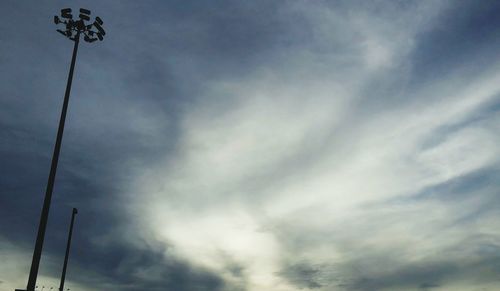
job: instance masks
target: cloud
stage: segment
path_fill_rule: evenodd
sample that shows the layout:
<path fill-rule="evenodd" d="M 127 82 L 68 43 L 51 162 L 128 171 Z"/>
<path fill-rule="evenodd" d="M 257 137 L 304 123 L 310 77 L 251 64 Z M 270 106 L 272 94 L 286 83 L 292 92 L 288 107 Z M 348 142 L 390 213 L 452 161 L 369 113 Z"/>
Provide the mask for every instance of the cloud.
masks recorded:
<path fill-rule="evenodd" d="M 316 47 L 296 45 L 286 50 L 286 55 L 296 57 L 286 64 L 264 63 L 243 80 L 209 80 L 202 100 L 190 105 L 183 117 L 176 153 L 142 174 L 134 188 L 141 205 L 137 215 L 142 225 L 173 245 L 174 251 L 195 263 L 219 271 L 228 280 L 238 280 L 225 270 L 224 259 L 228 255 L 245 267 L 247 290 L 291 290 L 295 287 L 330 290 L 333 286 L 349 288 L 433 287 L 443 283 L 419 266 L 430 264 L 442 269 L 457 262 L 427 262 L 427 253 L 454 246 L 454 242 L 473 235 L 470 229 L 449 234 L 453 241 L 423 240 L 442 231 L 455 218 L 453 208 L 436 201 L 408 202 L 391 211 L 390 200 L 407 197 L 497 164 L 497 140 L 490 116 L 478 123 L 470 122 L 496 100 L 499 90 L 495 65 L 478 76 L 468 75 L 466 67 L 461 67 L 436 81 L 408 91 L 401 84 L 397 102 L 389 102 L 393 88 L 377 88 L 377 81 L 393 79 L 391 85 L 411 75 L 411 63 L 406 59 L 419 45 L 419 34 L 432 29 L 433 17 L 423 19 L 424 11 L 433 11 L 435 18 L 440 14 L 434 5 L 399 11 L 402 15 L 391 21 L 369 9 L 345 18 L 341 11 L 322 5 L 311 5 L 303 14 L 319 15 L 318 20 L 308 23 Z M 320 61 L 310 55 L 328 47 L 327 31 L 339 47 Z M 344 271 L 352 260 L 355 267 L 367 258 L 365 275 Z M 404 257 L 379 275 L 380 264 L 399 253 Z M 407 258 L 412 247 L 422 262 L 413 267 L 413 258 Z M 363 277 L 387 277 L 387 286 Z M 321 272 L 317 266 L 334 264 L 335 271 Z M 339 44 L 348 36 L 366 40 Z M 334 24 L 347 23 L 344 31 L 338 31 Z M 382 204 L 370 211 L 364 207 L 371 204 Z M 349 256 L 355 250 L 361 251 L 359 257 Z M 441 221 L 441 227 L 430 227 L 435 221 Z M 385 106 L 365 107 L 376 104 L 377 100 Z M 329 235 L 336 229 L 340 237 Z M 314 263 L 305 266 L 301 260 Z M 400 273 L 396 268 L 409 268 Z M 341 68 L 342 76 L 334 68 Z"/>
<path fill-rule="evenodd" d="M 496 7 L 468 9 L 469 5 L 436 0 L 423 3 L 338 1 L 334 3 L 301 1 L 204 4 L 174 1 L 167 4 L 158 2 L 108 4 L 92 3 L 99 15 L 105 15 L 109 37 L 97 47 L 81 49 L 51 216 L 40 282 L 58 282 L 70 205 L 79 207 L 68 285 L 75 290 L 257 290 L 463 290 L 497 288 L 498 258 L 497 206 L 498 146 L 499 63 L 495 61 L 494 23 L 483 23 L 480 16 Z M 67 42 L 56 42 L 43 54 L 13 33 L 10 47 L 3 47 L 12 76 L 4 72 L 0 124 L 2 170 L 1 243 L 8 244 L 8 261 L 24 262 L 0 281 L 22 287 L 28 265 L 39 200 L 45 181 L 59 99 L 63 86 L 57 77 L 66 75 Z M 29 70 L 38 57 L 40 67 L 51 67 L 53 74 Z M 28 6 L 12 3 L 12 19 Z M 28 59 L 19 61 L 14 47 L 21 47 Z M 34 39 L 43 42 L 31 28 L 20 26 Z M 462 36 L 479 45 L 462 46 Z M 34 23 L 46 23 L 46 17 L 34 16 Z M 25 87 L 17 85 L 22 75 L 28 80 Z M 480 27 L 480 31 L 469 31 L 467 27 Z"/>

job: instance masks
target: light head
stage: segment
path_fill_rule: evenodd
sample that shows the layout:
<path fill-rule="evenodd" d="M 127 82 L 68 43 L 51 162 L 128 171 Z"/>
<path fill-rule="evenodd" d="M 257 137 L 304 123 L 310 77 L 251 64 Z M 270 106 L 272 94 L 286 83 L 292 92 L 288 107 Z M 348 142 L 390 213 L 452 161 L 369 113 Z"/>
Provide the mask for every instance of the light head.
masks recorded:
<path fill-rule="evenodd" d="M 72 12 L 71 8 L 64 8 L 66 9 L 61 9 L 61 15 L 62 17 L 67 19 L 71 19 L 73 18 L 71 12 Z"/>
<path fill-rule="evenodd" d="M 80 12 L 78 20 L 73 20 L 72 12 L 71 8 L 66 8 L 61 10 L 61 17 L 65 20 L 61 20 L 58 16 L 54 16 L 54 23 L 57 25 L 61 23 L 65 25 L 65 29 L 57 29 L 58 32 L 72 40 L 76 40 L 82 33 L 85 41 L 91 43 L 97 40 L 102 41 L 106 31 L 102 28 L 103 22 L 100 17 L 96 17 L 94 23 L 87 24 L 90 20 L 91 11 L 87 9 L 80 8 L 79 12 Z"/>
<path fill-rule="evenodd" d="M 96 29 L 97 29 L 100 34 L 104 36 L 105 34 L 105 32 L 101 25 L 102 24 L 99 24 L 96 20 L 93 24 Z"/>
<path fill-rule="evenodd" d="M 85 9 L 81 8 L 80 11 L 79 18 L 86 21 L 90 21 L 90 19 L 89 15 L 91 14 L 90 10 Z"/>
<path fill-rule="evenodd" d="M 95 23 L 96 21 L 99 25 L 103 25 L 103 22 L 100 17 L 96 17 L 95 19 Z"/>

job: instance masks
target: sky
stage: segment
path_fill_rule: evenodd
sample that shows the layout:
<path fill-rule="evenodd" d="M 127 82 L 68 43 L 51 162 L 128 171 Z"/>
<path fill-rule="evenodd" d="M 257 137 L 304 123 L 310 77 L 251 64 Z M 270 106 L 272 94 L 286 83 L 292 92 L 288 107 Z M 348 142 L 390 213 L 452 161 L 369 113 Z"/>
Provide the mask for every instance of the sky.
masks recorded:
<path fill-rule="evenodd" d="M 37 285 L 58 288 L 72 207 L 78 208 L 66 284 L 73 291 L 140 291 L 149 290 L 204 291 L 483 290 L 500 290 L 500 57 L 500 1 L 312 1 L 298 0 L 276 1 L 25 1 L 5 0 L 0 2 L 0 166 L 0 291 L 26 287 L 73 43 L 57 33 L 52 18 L 63 8 L 87 8 L 104 20 L 105 41 L 80 44 L 63 143 Z"/>

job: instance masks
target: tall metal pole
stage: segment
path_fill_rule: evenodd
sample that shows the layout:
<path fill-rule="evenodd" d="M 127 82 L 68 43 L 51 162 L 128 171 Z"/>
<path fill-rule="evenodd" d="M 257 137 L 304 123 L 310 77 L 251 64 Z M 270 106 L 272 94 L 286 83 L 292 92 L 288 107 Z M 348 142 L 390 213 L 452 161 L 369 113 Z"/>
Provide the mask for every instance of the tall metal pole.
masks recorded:
<path fill-rule="evenodd" d="M 56 141 L 53 154 L 50 172 L 46 189 L 45 197 L 41 214 L 37 237 L 27 286 L 27 291 L 34 291 L 35 289 L 41 256 L 49 213 L 53 190 L 62 140 L 64 129 L 72 82 L 79 42 L 80 34 L 78 31 L 74 41 L 74 46 L 65 94 L 59 124 Z"/>
<path fill-rule="evenodd" d="M 75 216 L 78 212 L 76 208 L 73 208 L 70 226 L 65 256 L 63 267 L 60 284 L 59 290 L 62 291 L 64 290 L 64 286 L 66 274 L 66 272 L 68 260 L 70 248 L 74 222 Z"/>
<path fill-rule="evenodd" d="M 57 29 L 57 31 L 74 42 L 74 46 L 67 83 L 59 124 L 47 185 L 37 235 L 27 287 L 27 290 L 15 289 L 22 291 L 35 291 L 37 278 L 47 224 L 57 168 L 60 152 L 71 88 L 74 70 L 80 38 L 82 34 L 84 41 L 91 43 L 98 40 L 102 41 L 105 34 L 103 27 L 103 20 L 96 16 L 94 23 L 89 24 L 91 11 L 80 7 L 78 18 L 76 21 L 73 17 L 71 8 L 66 8 L 61 10 L 61 20 L 58 16 L 54 16 L 55 25 L 64 24 L 64 30 Z"/>

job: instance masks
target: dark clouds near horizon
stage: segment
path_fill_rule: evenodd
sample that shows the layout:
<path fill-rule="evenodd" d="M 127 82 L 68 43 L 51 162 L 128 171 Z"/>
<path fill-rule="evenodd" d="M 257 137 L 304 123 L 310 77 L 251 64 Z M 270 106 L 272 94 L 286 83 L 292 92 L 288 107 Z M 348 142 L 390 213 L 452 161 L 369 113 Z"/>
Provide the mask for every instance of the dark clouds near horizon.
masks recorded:
<path fill-rule="evenodd" d="M 500 4 L 493 1 L 429 1 L 420 3 L 405 1 L 214 1 L 74 1 L 68 2 L 2 1 L 0 51 L 0 289 L 23 288 L 26 282 L 70 60 L 71 43 L 56 32 L 51 18 L 63 7 L 86 7 L 105 21 L 106 40 L 80 47 L 38 284 L 57 286 L 72 206 L 79 208 L 67 284 L 73 290 L 274 290 L 493 290 L 500 288 L 500 232 L 495 228 L 500 218 L 499 180 L 500 36 Z"/>

